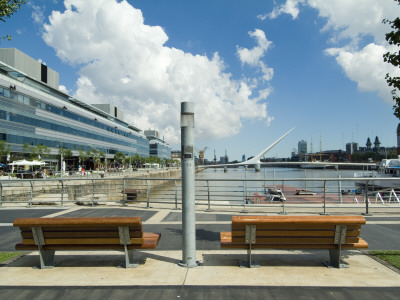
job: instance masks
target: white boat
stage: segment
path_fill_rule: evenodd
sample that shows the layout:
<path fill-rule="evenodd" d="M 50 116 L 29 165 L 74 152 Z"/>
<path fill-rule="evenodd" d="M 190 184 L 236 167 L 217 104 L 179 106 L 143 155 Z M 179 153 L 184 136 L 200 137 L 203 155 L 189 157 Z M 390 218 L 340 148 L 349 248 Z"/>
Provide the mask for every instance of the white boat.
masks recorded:
<path fill-rule="evenodd" d="M 355 182 L 356 186 L 360 187 L 365 188 L 366 181 L 368 178 L 368 186 L 370 190 L 372 186 L 375 189 L 400 189 L 400 157 L 396 159 L 383 159 L 378 166 L 378 170 L 376 171 L 372 170 L 372 171 L 357 172 L 353 174 L 355 178 L 365 178 L 365 180 L 360 180 Z M 394 180 L 387 180 L 391 178 Z"/>

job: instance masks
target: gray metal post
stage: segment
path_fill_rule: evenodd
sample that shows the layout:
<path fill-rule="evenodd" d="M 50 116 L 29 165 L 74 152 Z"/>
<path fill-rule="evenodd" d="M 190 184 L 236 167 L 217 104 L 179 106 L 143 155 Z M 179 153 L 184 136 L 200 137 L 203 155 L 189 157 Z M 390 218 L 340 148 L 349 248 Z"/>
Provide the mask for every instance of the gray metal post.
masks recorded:
<path fill-rule="evenodd" d="M 30 194 L 29 207 L 33 206 L 32 205 L 33 197 L 33 183 L 34 182 L 30 181 Z"/>
<path fill-rule="evenodd" d="M 61 178 L 60 183 L 61 181 L 61 207 L 63 207 L 64 197 L 64 182 Z"/>
<path fill-rule="evenodd" d="M 341 186 L 341 182 L 340 178 L 341 180 L 341 175 L 338 175 L 339 180 L 338 183 L 338 189 L 339 201 L 341 205 L 342 203 L 342 197 Z"/>
<path fill-rule="evenodd" d="M 3 204 L 3 185 L 0 181 L 0 206 L 4 205 Z"/>
<path fill-rule="evenodd" d="M 191 102 L 181 102 L 181 109 L 180 121 L 181 127 L 181 150 L 182 172 L 182 247 L 182 260 L 178 265 L 189 268 L 195 267 L 198 265 L 196 261 L 196 238 L 195 215 L 195 173 L 194 150 L 194 104 Z"/>
<path fill-rule="evenodd" d="M 2 184 L 0 181 L 0 206 L 2 206 Z"/>
<path fill-rule="evenodd" d="M 368 186 L 369 182 L 368 179 L 365 183 L 365 199 L 366 209 L 365 213 L 362 213 L 362 215 L 369 216 L 373 215 L 369 213 L 369 207 L 368 190 Z"/>
<path fill-rule="evenodd" d="M 210 206 L 210 189 L 209 180 L 207 180 L 206 183 L 207 183 L 207 187 L 208 201 L 208 209 L 207 207 L 206 212 L 210 212 L 213 211 Z"/>
<path fill-rule="evenodd" d="M 146 180 L 147 192 L 147 201 L 146 208 L 150 208 L 150 184 L 149 180 Z"/>
<path fill-rule="evenodd" d="M 322 215 L 328 215 L 328 213 L 326 211 L 326 180 L 324 180 L 323 191 L 324 195 L 323 193 L 323 212 L 319 214 Z"/>
<path fill-rule="evenodd" d="M 175 179 L 174 183 L 175 189 L 175 210 L 178 210 L 178 193 L 177 182 Z"/>

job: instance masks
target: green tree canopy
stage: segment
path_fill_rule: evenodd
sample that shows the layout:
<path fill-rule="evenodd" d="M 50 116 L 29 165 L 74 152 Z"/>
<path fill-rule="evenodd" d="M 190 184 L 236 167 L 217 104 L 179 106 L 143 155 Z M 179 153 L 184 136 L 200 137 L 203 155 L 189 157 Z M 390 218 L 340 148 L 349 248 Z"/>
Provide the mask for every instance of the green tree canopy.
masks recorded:
<path fill-rule="evenodd" d="M 400 119 L 400 96 L 398 93 L 400 90 L 400 76 L 392 76 L 388 73 L 385 78 L 389 86 L 393 88 L 392 91 L 392 96 L 395 103 L 393 109 L 394 107 L 394 115 Z M 393 30 L 386 34 L 386 40 L 392 45 L 399 47 L 400 45 L 400 19 L 398 16 L 395 20 L 390 20 L 384 19 L 382 23 L 389 24 Z M 394 52 L 387 52 L 383 57 L 385 62 L 389 63 L 398 68 L 400 67 L 400 50 L 399 48 Z M 400 0 L 396 0 L 400 6 Z"/>
<path fill-rule="evenodd" d="M 10 18 L 19 8 L 20 10 L 21 5 L 26 3 L 26 0 L 0 0 L 0 21 L 5 22 L 7 18 Z M 11 40 L 11 35 L 7 35 L 4 37 L 0 37 L 3 39 L 8 38 L 6 39 Z"/>

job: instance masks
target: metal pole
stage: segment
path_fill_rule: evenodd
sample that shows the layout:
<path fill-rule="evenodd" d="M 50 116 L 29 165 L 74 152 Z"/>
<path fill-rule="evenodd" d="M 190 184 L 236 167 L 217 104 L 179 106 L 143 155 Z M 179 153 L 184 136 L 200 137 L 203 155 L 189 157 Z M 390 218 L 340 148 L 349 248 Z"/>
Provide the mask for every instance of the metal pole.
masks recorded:
<path fill-rule="evenodd" d="M 210 206 L 210 191 L 209 180 L 207 180 L 206 183 L 207 183 L 207 187 L 208 201 L 208 209 L 207 207 L 206 212 L 210 212 L 213 211 Z"/>
<path fill-rule="evenodd" d="M 33 206 L 32 205 L 33 195 L 33 183 L 34 182 L 30 181 L 30 194 L 29 207 Z"/>
<path fill-rule="evenodd" d="M 323 193 L 324 191 L 324 196 L 323 200 L 324 198 L 323 209 L 324 209 L 322 214 L 321 212 L 320 215 L 328 215 L 328 213 L 326 211 L 326 180 L 324 180 Z"/>
<path fill-rule="evenodd" d="M 2 206 L 2 201 L 3 203 L 2 198 L 2 184 L 0 181 L 0 206 Z"/>
<path fill-rule="evenodd" d="M 149 180 L 146 180 L 147 190 L 147 203 L 146 208 L 150 208 L 150 185 Z"/>
<path fill-rule="evenodd" d="M 61 178 L 60 182 L 61 180 L 61 207 L 63 207 L 64 189 L 64 182 Z"/>
<path fill-rule="evenodd" d="M 339 201 L 341 205 L 342 203 L 342 199 L 341 184 L 341 179 L 340 181 L 341 175 L 338 175 L 339 180 L 338 183 L 338 187 Z"/>
<path fill-rule="evenodd" d="M 287 215 L 287 212 L 285 210 L 285 202 L 283 198 L 282 201 L 282 211 L 277 213 L 280 215 Z M 282 181 L 281 190 L 283 196 L 284 194 L 283 195 L 284 188 L 284 181 Z"/>
<path fill-rule="evenodd" d="M 94 181 L 92 178 L 92 206 L 94 206 L 94 201 L 95 187 Z"/>
<path fill-rule="evenodd" d="M 371 214 L 369 212 L 369 206 L 368 191 L 368 179 L 365 183 L 365 198 L 366 208 L 366 212 L 364 213 L 361 214 L 367 216 L 371 216 Z"/>
<path fill-rule="evenodd" d="M 182 172 L 182 247 L 182 260 L 179 264 L 180 266 L 190 268 L 195 267 L 198 265 L 196 261 L 196 238 L 195 215 L 195 174 L 194 151 L 194 106 L 193 102 L 181 102 L 181 109 L 180 121 L 181 127 L 181 150 Z"/>
<path fill-rule="evenodd" d="M 175 179 L 174 183 L 175 189 L 175 210 L 178 210 L 178 191 L 177 182 Z"/>

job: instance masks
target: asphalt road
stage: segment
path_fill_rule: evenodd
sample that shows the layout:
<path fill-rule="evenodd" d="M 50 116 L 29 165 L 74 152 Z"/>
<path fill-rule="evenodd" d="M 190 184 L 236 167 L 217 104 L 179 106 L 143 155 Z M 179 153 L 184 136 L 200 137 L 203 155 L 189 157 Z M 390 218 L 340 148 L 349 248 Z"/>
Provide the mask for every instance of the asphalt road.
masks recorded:
<path fill-rule="evenodd" d="M 41 287 L 31 286 L 4 286 L 0 285 L 0 299 L 133 299 L 228 299 L 232 298 L 267 299 L 397 299 L 400 292 L 400 287 L 381 287 L 377 288 L 355 287 L 311 287 L 303 286 L 299 287 L 261 286 L 157 286 L 111 286 L 91 287 L 45 286 Z M 153 210 L 114 208 L 101 209 L 95 208 L 86 208 L 74 210 L 29 208 L 25 209 L 18 209 L 0 208 L 0 251 L 13 251 L 15 244 L 20 241 L 19 229 L 12 227 L 12 223 L 16 218 L 25 217 L 42 217 L 58 214 L 54 217 L 94 217 L 117 216 L 141 216 L 144 223 L 145 232 L 159 232 L 163 235 L 157 250 L 182 250 L 181 217 L 181 212 L 169 212 L 159 223 L 145 223 L 158 212 Z M 400 250 L 400 217 L 395 216 L 367 217 L 367 225 L 363 226 L 361 235 L 369 244 L 369 250 Z M 229 221 L 232 215 L 226 214 L 211 213 L 205 214 L 196 214 L 196 220 L 202 222 L 196 226 L 196 247 L 200 250 L 220 250 L 219 231 L 230 231 Z"/>

